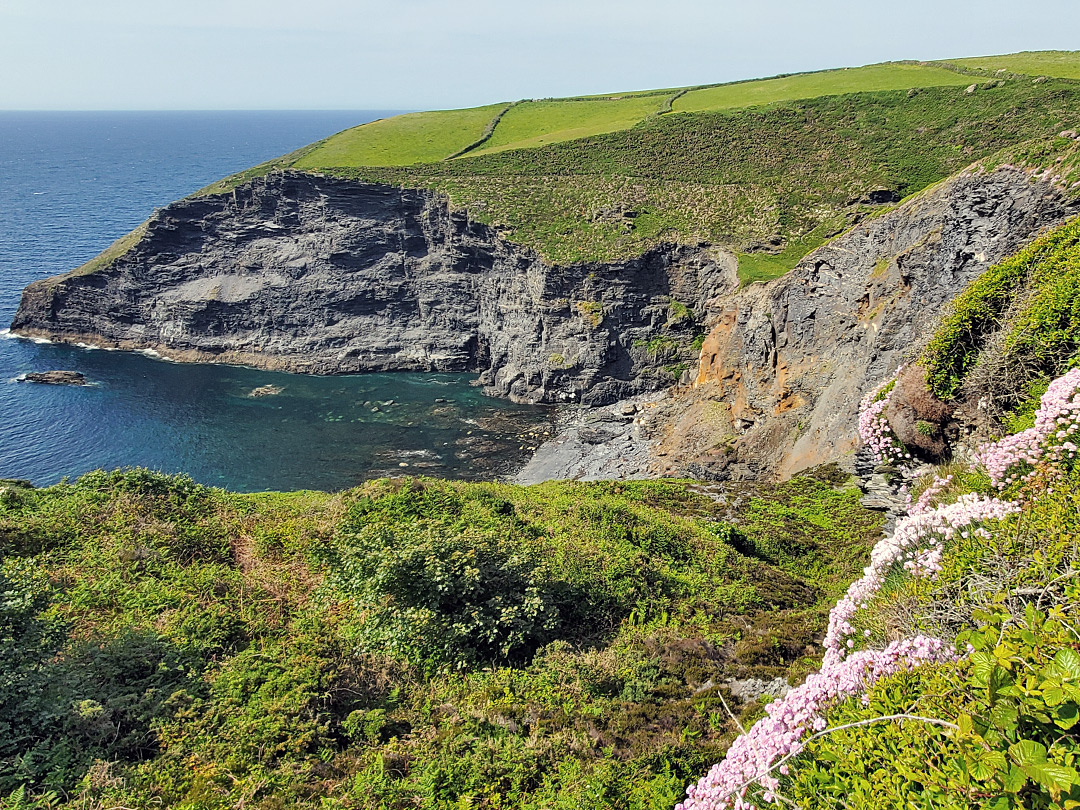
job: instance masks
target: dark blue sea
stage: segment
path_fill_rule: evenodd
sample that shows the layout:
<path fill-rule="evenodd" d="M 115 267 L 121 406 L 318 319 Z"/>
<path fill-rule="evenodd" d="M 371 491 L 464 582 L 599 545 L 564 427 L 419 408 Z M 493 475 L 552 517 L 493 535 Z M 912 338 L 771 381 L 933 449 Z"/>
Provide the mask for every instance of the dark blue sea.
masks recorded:
<path fill-rule="evenodd" d="M 375 475 L 409 473 L 488 480 L 511 471 L 536 443 L 527 434 L 547 428 L 548 411 L 484 397 L 466 375 L 379 374 L 319 378 L 224 366 L 175 364 L 135 354 L 42 344 L 7 336 L 0 340 L 0 478 L 23 478 L 44 486 L 91 470 L 135 466 L 189 474 L 202 483 L 242 491 L 347 488 Z M 24 285 L 81 265 L 148 217 L 151 212 L 218 179 L 348 127 L 391 114 L 384 111 L 325 112 L 0 112 L 0 330 L 9 326 Z M 58 369 L 80 370 L 94 383 L 87 387 L 53 386 L 14 381 L 23 373 Z M 267 385 L 282 389 L 276 396 L 251 397 L 251 390 Z"/>

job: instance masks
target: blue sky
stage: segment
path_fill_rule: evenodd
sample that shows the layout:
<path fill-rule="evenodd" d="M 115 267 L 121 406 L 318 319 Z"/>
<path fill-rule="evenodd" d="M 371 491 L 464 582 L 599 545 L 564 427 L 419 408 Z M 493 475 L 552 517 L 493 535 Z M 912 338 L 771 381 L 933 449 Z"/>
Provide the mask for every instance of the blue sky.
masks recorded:
<path fill-rule="evenodd" d="M 0 109 L 419 109 L 470 106 L 502 100 L 687 85 L 908 58 L 929 59 L 1041 49 L 1080 49 L 1080 3 L 1076 0 L 983 0 L 979 2 L 848 0 L 471 0 L 173 0 L 0 0 Z"/>

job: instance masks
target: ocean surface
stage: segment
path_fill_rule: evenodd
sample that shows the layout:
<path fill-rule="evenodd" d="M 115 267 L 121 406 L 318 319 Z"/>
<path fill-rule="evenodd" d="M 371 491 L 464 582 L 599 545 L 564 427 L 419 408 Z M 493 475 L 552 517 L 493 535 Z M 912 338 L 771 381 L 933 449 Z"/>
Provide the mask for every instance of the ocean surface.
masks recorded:
<path fill-rule="evenodd" d="M 174 364 L 142 355 L 35 343 L 5 334 L 0 341 L 0 478 L 23 478 L 42 486 L 95 469 L 141 466 L 168 472 L 186 472 L 202 483 L 242 491 L 304 488 L 338 490 L 378 474 L 416 473 L 489 480 L 518 466 L 550 421 L 548 409 L 517 405 L 483 396 L 469 375 L 381 374 L 319 378 L 223 366 Z M 163 206 L 220 178 L 346 128 L 393 113 L 385 111 L 280 112 L 0 112 L 0 331 L 8 327 L 25 284 L 81 265 Z M 93 384 L 84 388 L 16 382 L 21 374 L 56 369 L 80 370 Z M 252 397 L 250 392 L 268 385 L 281 393 Z"/>

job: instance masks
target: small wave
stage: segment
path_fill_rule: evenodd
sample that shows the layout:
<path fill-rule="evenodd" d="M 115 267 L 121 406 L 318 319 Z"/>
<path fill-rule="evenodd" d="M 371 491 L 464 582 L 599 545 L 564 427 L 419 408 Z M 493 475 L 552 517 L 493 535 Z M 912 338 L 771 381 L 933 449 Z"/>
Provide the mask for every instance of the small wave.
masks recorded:
<path fill-rule="evenodd" d="M 27 340 L 37 344 L 53 344 L 52 340 L 46 338 L 26 336 L 15 333 L 8 329 L 0 330 L 0 338 L 4 338 L 20 340 Z"/>
<path fill-rule="evenodd" d="M 24 336 L 14 332 L 7 328 L 0 330 L 0 339 L 23 340 L 28 340 L 40 343 L 49 343 L 52 341 L 42 338 L 33 338 Z"/>
<path fill-rule="evenodd" d="M 424 449 L 419 450 L 403 450 L 392 454 L 402 458 L 410 458 L 433 459 L 438 460 L 442 458 L 440 455 L 430 450 Z"/>

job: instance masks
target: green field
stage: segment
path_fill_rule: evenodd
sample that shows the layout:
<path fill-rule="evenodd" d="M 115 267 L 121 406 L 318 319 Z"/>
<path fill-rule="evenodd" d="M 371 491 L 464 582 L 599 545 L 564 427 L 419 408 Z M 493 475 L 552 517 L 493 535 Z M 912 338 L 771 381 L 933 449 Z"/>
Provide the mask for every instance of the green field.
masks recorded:
<path fill-rule="evenodd" d="M 504 103 L 469 109 L 412 113 L 370 123 L 333 136 L 295 162 L 296 169 L 361 166 L 399 166 L 434 163 L 450 158 L 481 139 L 492 120 L 508 105 Z M 510 108 L 486 141 L 468 154 L 473 155 L 539 147 L 629 129 L 661 111 L 674 90 L 561 99 L 525 101 Z M 972 77 L 939 67 L 894 63 L 730 84 L 694 90 L 679 97 L 671 108 L 675 111 L 703 111 L 729 109 L 838 94 L 924 87 L 971 84 Z"/>
<path fill-rule="evenodd" d="M 734 109 L 795 100 L 846 94 L 938 86 L 971 85 L 972 77 L 942 68 L 909 64 L 888 63 L 863 67 L 794 75 L 780 78 L 728 84 L 691 91 L 680 97 L 673 103 L 673 111 L 690 112 Z"/>
<path fill-rule="evenodd" d="M 1002 70 L 1035 76 L 1047 76 L 1080 79 L 1080 51 L 1038 51 L 1005 55 L 978 57 L 950 60 L 951 63 L 970 69 L 993 71 Z"/>
<path fill-rule="evenodd" d="M 490 140 L 472 155 L 534 147 L 627 129 L 659 111 L 665 100 L 665 96 L 652 95 L 593 99 L 535 101 L 519 104 L 509 111 L 500 122 Z"/>
<path fill-rule="evenodd" d="M 482 107 L 458 110 L 412 113 L 381 120 L 350 129 L 329 138 L 319 147 L 307 154 L 294 164 L 294 168 L 309 169 L 336 166 L 394 166 L 429 163 L 443 160 L 480 139 L 491 121 L 508 104 L 501 103 Z"/>
<path fill-rule="evenodd" d="M 665 243 L 712 244 L 737 252 L 743 283 L 772 279 L 792 268 L 801 258 L 858 219 L 882 209 L 865 203 L 868 191 L 883 188 L 907 197 L 977 161 L 1080 125 L 1080 78 L 1080 53 L 1040 52 L 957 60 L 953 70 L 941 63 L 889 63 L 721 85 L 497 104 L 479 108 L 409 114 L 357 127 L 209 186 L 200 193 L 222 193 L 254 177 L 284 168 L 315 169 L 357 179 L 440 191 L 475 221 L 497 227 L 506 238 L 555 263 L 624 261 Z M 1063 76 L 1038 82 L 1010 74 L 995 75 L 999 65 L 1009 70 Z M 1044 144 L 1051 152 L 1019 162 L 1046 167 L 1058 146 Z"/>
<path fill-rule="evenodd" d="M 534 249 L 551 262 L 612 261 L 630 258 L 664 242 L 720 244 L 746 256 L 741 261 L 745 282 L 780 276 L 809 251 L 859 217 L 882 209 L 860 202 L 871 189 L 889 189 L 902 196 L 913 194 L 974 162 L 1038 136 L 1077 126 L 1080 86 L 1060 79 L 1040 83 L 1012 80 L 968 94 L 963 86 L 924 88 L 912 96 L 905 90 L 833 96 L 737 110 L 653 116 L 632 129 L 542 147 L 472 156 L 448 162 L 413 167 L 334 170 L 344 176 L 443 191 L 475 220 L 495 226 L 510 240 Z"/>

